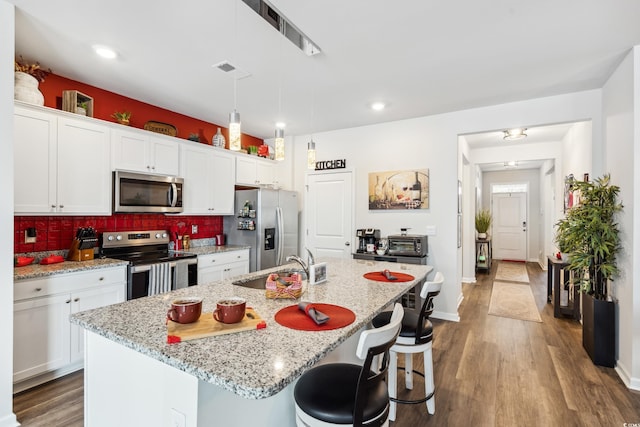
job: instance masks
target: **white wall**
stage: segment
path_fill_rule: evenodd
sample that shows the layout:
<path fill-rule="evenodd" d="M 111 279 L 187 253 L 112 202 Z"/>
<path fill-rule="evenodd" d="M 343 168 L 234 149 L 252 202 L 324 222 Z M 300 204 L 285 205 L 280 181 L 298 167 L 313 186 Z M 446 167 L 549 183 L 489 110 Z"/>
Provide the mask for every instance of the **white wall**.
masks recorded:
<path fill-rule="evenodd" d="M 640 167 L 640 122 L 640 47 L 636 46 L 615 71 L 603 87 L 603 112 L 605 141 L 604 170 L 610 172 L 613 184 L 620 186 L 620 198 L 624 206 L 624 212 L 618 217 L 621 233 L 621 242 L 623 250 L 618 258 L 619 277 L 613 282 L 613 292 L 618 303 L 618 353 L 617 370 L 622 379 L 629 387 L 640 390 L 640 265 L 637 261 L 637 255 L 640 251 L 640 216 L 634 208 L 634 201 L 640 200 Z"/>
<path fill-rule="evenodd" d="M 0 242 L 4 242 L 0 246 L 0 321 L 3 326 L 3 343 L 0 347 L 0 427 L 18 426 L 15 416 L 12 412 L 13 370 L 13 246 L 13 214 L 12 203 L 3 203 L 0 207 Z M 0 182 L 3 182 L 4 201 L 13 201 L 13 76 L 14 46 L 14 6 L 3 0 L 0 0 L 0 38 L 2 45 L 0 52 L 0 112 L 0 141 L 2 141 L 2 156 L 0 156 Z"/>
<path fill-rule="evenodd" d="M 562 171 L 563 177 L 573 173 L 575 180 L 582 180 L 584 173 L 590 173 L 590 178 L 594 178 L 592 170 L 592 166 L 591 133 L 592 131 L 590 122 L 583 122 L 574 124 L 562 141 L 562 150 L 563 166 Z"/>
<path fill-rule="evenodd" d="M 318 160 L 346 159 L 348 168 L 353 170 L 356 183 L 355 212 L 355 227 L 379 227 L 383 235 L 398 232 L 400 227 L 411 227 L 411 233 L 424 233 L 427 225 L 436 226 L 437 234 L 429 239 L 429 263 L 445 275 L 446 283 L 435 305 L 440 317 L 454 320 L 458 318 L 457 308 L 462 298 L 461 287 L 461 252 L 457 248 L 457 179 L 462 176 L 459 170 L 458 135 L 490 131 L 521 126 L 592 120 L 592 133 L 594 144 L 601 145 L 601 90 L 583 92 L 511 103 L 413 119 L 314 134 Z M 367 202 L 367 173 L 375 171 L 428 168 L 430 173 L 430 209 L 413 212 L 369 212 Z M 304 196 L 306 145 L 310 136 L 295 136 L 295 165 L 294 186 Z M 473 245 L 475 240 L 473 233 L 466 233 L 463 245 Z M 301 223 L 304 238 L 304 218 Z M 473 194 L 464 194 L 472 200 Z"/>

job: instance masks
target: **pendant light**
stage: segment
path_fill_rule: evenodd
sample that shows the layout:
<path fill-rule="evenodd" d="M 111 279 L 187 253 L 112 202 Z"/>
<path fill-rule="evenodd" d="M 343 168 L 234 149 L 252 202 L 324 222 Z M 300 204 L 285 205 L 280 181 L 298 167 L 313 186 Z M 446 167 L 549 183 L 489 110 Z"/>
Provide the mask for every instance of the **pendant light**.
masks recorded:
<path fill-rule="evenodd" d="M 285 158 L 284 135 L 284 129 L 278 127 L 275 131 L 275 160 L 281 161 Z"/>
<path fill-rule="evenodd" d="M 237 111 L 237 70 L 234 70 L 234 109 L 229 116 L 229 149 L 233 151 L 240 151 L 242 147 L 241 142 L 241 124 L 240 115 Z M 237 45 L 237 2 L 234 2 L 234 45 Z"/>
<path fill-rule="evenodd" d="M 307 168 L 310 170 L 315 170 L 316 168 L 316 150 L 315 143 L 312 138 L 308 143 L 307 158 Z"/>

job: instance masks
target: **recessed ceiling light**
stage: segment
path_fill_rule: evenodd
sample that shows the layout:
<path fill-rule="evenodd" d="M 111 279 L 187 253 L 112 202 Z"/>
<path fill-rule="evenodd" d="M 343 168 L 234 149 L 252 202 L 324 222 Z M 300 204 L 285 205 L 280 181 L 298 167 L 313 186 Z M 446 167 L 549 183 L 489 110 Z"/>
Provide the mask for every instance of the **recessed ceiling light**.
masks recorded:
<path fill-rule="evenodd" d="M 384 109 L 386 105 L 384 102 L 375 102 L 371 104 L 371 108 L 376 111 L 380 111 Z"/>
<path fill-rule="evenodd" d="M 527 134 L 524 132 L 528 129 L 524 128 L 516 128 L 512 129 L 504 130 L 504 135 L 503 139 L 506 140 L 516 140 L 527 137 Z"/>
<path fill-rule="evenodd" d="M 109 59 L 113 59 L 117 57 L 117 53 L 112 49 L 106 46 L 102 45 L 94 45 L 93 48 L 96 54 L 104 58 Z"/>
<path fill-rule="evenodd" d="M 286 127 L 286 123 L 282 122 L 276 122 L 275 124 L 276 128 L 280 129 L 284 129 Z"/>

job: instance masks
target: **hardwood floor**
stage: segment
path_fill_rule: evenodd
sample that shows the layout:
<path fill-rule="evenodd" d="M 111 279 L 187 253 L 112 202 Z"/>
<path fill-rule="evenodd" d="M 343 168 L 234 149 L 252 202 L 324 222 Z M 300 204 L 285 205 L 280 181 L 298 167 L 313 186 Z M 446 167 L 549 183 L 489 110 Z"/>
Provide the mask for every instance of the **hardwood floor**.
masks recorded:
<path fill-rule="evenodd" d="M 436 388 L 436 415 L 428 415 L 424 405 L 399 405 L 397 419 L 392 425 L 398 427 L 433 426 L 622 426 L 626 423 L 640 423 L 640 392 L 628 391 L 613 369 L 594 366 L 582 348 L 580 323 L 572 320 L 554 318 L 551 304 L 546 304 L 546 275 L 537 264 L 527 264 L 531 285 L 543 322 L 530 322 L 487 315 L 494 276 L 497 268 L 497 261 L 489 274 L 478 274 L 476 284 L 463 285 L 464 302 L 460 305 L 460 323 L 434 320 L 435 338 L 433 347 Z M 83 426 L 83 396 L 82 371 L 14 396 L 14 410 L 22 426 Z M 423 378 L 414 375 L 414 391 L 401 391 L 400 397 L 417 398 L 423 388 Z M 422 371 L 422 356 L 414 355 L 415 368 Z M 404 389 L 403 380 L 400 374 L 399 392 Z"/>

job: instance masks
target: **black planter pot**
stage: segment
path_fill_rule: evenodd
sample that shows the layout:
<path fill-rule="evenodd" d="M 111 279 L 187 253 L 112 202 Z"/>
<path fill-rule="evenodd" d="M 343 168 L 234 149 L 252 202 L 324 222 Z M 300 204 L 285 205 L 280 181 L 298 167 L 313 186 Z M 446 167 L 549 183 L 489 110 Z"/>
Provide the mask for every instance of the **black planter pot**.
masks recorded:
<path fill-rule="evenodd" d="M 583 346 L 590 357 L 594 364 L 606 367 L 615 367 L 615 303 L 611 301 L 599 300 L 588 294 L 583 294 L 582 302 L 583 304 Z"/>

